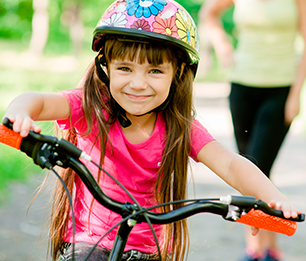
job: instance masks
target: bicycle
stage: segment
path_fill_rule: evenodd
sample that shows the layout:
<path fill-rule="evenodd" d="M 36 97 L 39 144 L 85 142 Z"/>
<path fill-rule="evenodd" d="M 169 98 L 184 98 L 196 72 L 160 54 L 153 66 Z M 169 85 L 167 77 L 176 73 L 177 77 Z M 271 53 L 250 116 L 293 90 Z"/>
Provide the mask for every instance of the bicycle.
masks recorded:
<path fill-rule="evenodd" d="M 184 203 L 184 207 L 165 213 L 160 213 L 150 212 L 151 209 L 160 207 L 163 205 L 157 205 L 149 208 L 145 208 L 139 205 L 136 201 L 123 186 L 97 164 L 91 160 L 90 156 L 86 154 L 71 143 L 64 139 L 59 139 L 54 136 L 38 134 L 31 131 L 28 136 L 24 138 L 12 130 L 12 124 L 8 119 L 4 119 L 2 126 L 0 123 L 0 142 L 20 150 L 33 159 L 34 163 L 42 168 L 51 170 L 61 179 L 54 169 L 55 166 L 73 169 L 83 182 L 96 200 L 105 207 L 117 213 L 122 216 L 122 220 L 112 228 L 119 227 L 113 246 L 110 252 L 108 260 L 113 261 L 121 260 L 128 237 L 133 228 L 137 223 L 146 222 L 151 226 L 151 224 L 166 224 L 186 218 L 199 213 L 210 213 L 222 216 L 225 220 L 244 224 L 292 236 L 297 229 L 297 222 L 301 222 L 305 220 L 305 214 L 301 214 L 295 219 L 292 218 L 286 219 L 283 215 L 282 211 L 272 209 L 264 202 L 249 196 L 224 196 L 219 198 L 205 199 L 191 199 L 180 201 L 169 202 L 164 204 Z M 109 197 L 103 192 L 98 183 L 87 168 L 80 160 L 80 158 L 93 163 L 108 175 L 129 194 L 134 203 L 124 202 L 120 202 Z M 92 252 L 99 242 L 99 240 L 88 254 L 85 260 L 90 257 Z M 156 235 L 155 238 L 160 259 L 160 251 Z M 72 209 L 72 200 L 69 195 L 70 206 Z M 72 210 L 72 218 L 74 224 L 74 215 Z M 62 182 L 67 192 L 68 192 L 64 182 Z M 152 234 L 154 235 L 154 231 L 152 227 Z"/>

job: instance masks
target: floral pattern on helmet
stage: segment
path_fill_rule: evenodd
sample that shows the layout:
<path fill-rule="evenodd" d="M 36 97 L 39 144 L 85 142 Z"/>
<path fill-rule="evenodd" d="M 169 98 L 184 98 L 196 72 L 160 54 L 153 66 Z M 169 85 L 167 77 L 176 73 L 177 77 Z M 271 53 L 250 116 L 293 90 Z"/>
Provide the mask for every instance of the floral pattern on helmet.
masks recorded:
<path fill-rule="evenodd" d="M 148 22 L 144 19 L 140 19 L 136 21 L 131 25 L 131 28 L 137 29 L 141 30 L 150 31 L 150 26 Z"/>
<path fill-rule="evenodd" d="M 151 32 L 153 37 L 157 34 L 165 35 L 173 38 L 179 42 L 183 42 L 188 45 L 194 50 L 193 54 L 190 53 L 190 47 L 188 51 L 191 59 L 195 61 L 199 59 L 193 55 L 197 56 L 199 47 L 197 31 L 194 21 L 185 9 L 173 0 L 117 0 L 109 7 L 99 20 L 97 27 L 108 26 L 116 28 L 122 28 L 134 30 L 137 30 L 141 36 L 141 31 Z M 104 34 L 102 29 L 95 37 L 94 44 L 99 41 L 99 34 Z M 185 49 L 186 44 L 181 46 Z"/>
<path fill-rule="evenodd" d="M 176 24 L 176 25 L 178 29 L 178 34 L 182 41 L 183 41 L 191 45 L 191 46 L 195 46 L 196 37 L 195 32 L 195 27 L 193 26 L 189 16 L 186 16 L 186 13 L 185 13 L 178 9 L 178 11 L 176 14 L 176 19 L 177 17 Z"/>
<path fill-rule="evenodd" d="M 133 15 L 137 18 L 139 18 L 143 16 L 147 18 L 151 16 L 151 15 L 155 15 L 155 16 L 160 12 L 158 11 L 162 11 L 167 2 L 163 0 L 129 0 L 131 1 L 127 1 L 127 11 L 128 15 Z"/>
<path fill-rule="evenodd" d="M 176 18 L 172 16 L 168 17 L 161 17 L 160 15 L 156 17 L 156 18 L 152 25 L 153 27 L 153 32 L 171 36 L 175 38 L 178 38 L 178 34 L 177 31 L 178 29 L 176 25 Z"/>
<path fill-rule="evenodd" d="M 115 27 L 125 27 L 125 26 L 127 22 L 126 15 L 123 13 L 114 13 L 112 16 L 104 20 L 101 24 L 101 25 L 105 25 Z"/>

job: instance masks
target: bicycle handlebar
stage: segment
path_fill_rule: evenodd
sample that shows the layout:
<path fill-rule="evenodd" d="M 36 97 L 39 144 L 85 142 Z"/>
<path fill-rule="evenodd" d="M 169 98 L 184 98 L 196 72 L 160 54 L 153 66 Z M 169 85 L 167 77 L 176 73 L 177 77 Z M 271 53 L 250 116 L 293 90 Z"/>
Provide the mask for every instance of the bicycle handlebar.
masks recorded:
<path fill-rule="evenodd" d="M 91 162 L 91 157 L 65 139 L 59 139 L 53 136 L 37 134 L 31 131 L 27 137 L 23 138 L 17 133 L 11 130 L 13 125 L 8 119 L 4 119 L 2 126 L 0 123 L 0 142 L 17 149 L 25 153 L 33 159 L 34 163 L 43 168 L 52 169 L 55 165 L 66 168 L 71 167 L 81 179 L 96 200 L 105 207 L 119 214 L 124 218 L 136 212 L 133 218 L 137 223 L 146 222 L 143 213 L 145 212 L 148 219 L 154 224 L 165 224 L 177 221 L 191 216 L 198 213 L 205 212 L 221 215 L 224 219 L 241 223 L 252 226 L 269 230 L 290 236 L 294 234 L 297 228 L 296 222 L 300 222 L 305 220 L 305 215 L 301 214 L 295 219 L 292 218 L 286 219 L 283 215 L 282 211 L 270 208 L 266 203 L 253 197 L 241 196 L 232 196 L 222 197 L 216 200 L 192 200 L 193 203 L 186 204 L 182 207 L 166 213 L 156 213 L 144 208 L 139 209 L 139 207 L 129 202 L 126 203 L 120 202 L 109 197 L 103 192 L 98 183 L 84 164 L 80 160 L 81 157 Z"/>

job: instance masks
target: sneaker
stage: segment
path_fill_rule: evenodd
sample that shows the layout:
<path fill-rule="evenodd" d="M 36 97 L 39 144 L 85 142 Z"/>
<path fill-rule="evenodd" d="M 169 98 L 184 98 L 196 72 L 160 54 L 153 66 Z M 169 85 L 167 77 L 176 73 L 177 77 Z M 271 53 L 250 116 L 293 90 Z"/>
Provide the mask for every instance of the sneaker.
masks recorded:
<path fill-rule="evenodd" d="M 282 258 L 282 253 L 280 251 L 273 249 L 269 249 L 266 254 L 265 259 L 264 257 L 263 261 L 280 261 Z"/>

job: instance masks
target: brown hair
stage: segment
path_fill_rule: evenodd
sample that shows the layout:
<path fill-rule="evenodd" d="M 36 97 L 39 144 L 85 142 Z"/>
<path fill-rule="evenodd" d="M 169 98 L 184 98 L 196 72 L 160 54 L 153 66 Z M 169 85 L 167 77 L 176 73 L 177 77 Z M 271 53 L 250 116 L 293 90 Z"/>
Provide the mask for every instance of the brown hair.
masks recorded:
<path fill-rule="evenodd" d="M 172 63 L 176 73 L 173 80 L 172 86 L 173 96 L 165 110 L 162 111 L 166 124 L 167 135 L 160 169 L 155 187 L 155 192 L 157 203 L 163 203 L 175 200 L 185 199 L 187 195 L 187 177 L 190 148 L 190 140 L 191 126 L 194 112 L 192 99 L 194 74 L 191 68 L 183 62 L 185 58 L 178 49 L 173 48 L 173 46 L 148 44 L 143 42 L 121 41 L 114 39 L 108 39 L 105 44 L 105 55 L 107 62 L 117 59 L 127 59 L 143 63 L 147 60 L 151 64 L 160 64 L 166 61 Z M 87 134 L 91 131 L 93 124 L 93 119 L 96 118 L 99 125 L 99 137 L 97 137 L 101 146 L 101 151 L 100 164 L 102 164 L 105 154 L 106 143 L 108 139 L 108 131 L 110 126 L 116 119 L 111 96 L 108 88 L 99 78 L 94 62 L 92 62 L 86 71 L 77 88 L 83 88 L 83 108 L 88 126 Z M 56 185 L 51 214 L 49 239 L 51 254 L 54 261 L 63 249 L 64 244 L 63 239 L 68 226 L 70 209 L 66 193 L 60 185 Z M 170 242 L 173 241 L 171 252 L 172 252 L 171 260 L 183 260 L 189 247 L 189 238 L 186 219 L 174 223 L 165 225 L 163 242 L 162 251 L 162 260 L 166 260 L 167 253 L 170 248 Z M 61 175 L 67 184 L 72 194 L 73 187 L 74 173 L 70 170 L 62 170 Z M 76 141 L 76 136 L 74 130 L 72 129 L 65 133 L 67 139 L 72 142 Z M 161 211 L 166 212 L 184 205 L 182 204 L 162 207 Z M 110 116 L 107 122 L 100 107 L 108 112 Z"/>

